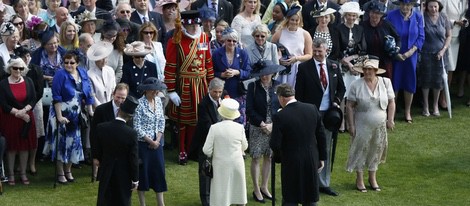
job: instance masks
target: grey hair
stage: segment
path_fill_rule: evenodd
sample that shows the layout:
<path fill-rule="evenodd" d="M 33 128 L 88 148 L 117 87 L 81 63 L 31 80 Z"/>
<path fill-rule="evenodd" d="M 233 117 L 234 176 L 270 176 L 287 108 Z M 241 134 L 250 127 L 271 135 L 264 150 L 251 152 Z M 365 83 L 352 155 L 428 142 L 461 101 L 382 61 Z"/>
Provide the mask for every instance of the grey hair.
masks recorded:
<path fill-rule="evenodd" d="M 79 39 L 79 43 L 83 43 L 85 41 L 89 38 L 94 38 L 90 35 L 92 34 L 86 33 L 82 33 L 81 35 L 80 33 Z"/>
<path fill-rule="evenodd" d="M 213 89 L 222 88 L 223 90 L 225 83 L 225 81 L 221 79 L 216 77 L 217 78 L 212 79 L 209 84 L 209 88 L 208 86 L 209 91 Z"/>
<path fill-rule="evenodd" d="M 256 26 L 255 27 L 252 33 L 253 38 L 256 34 L 257 33 L 263 33 L 267 35 L 268 37 L 271 33 L 266 24 L 260 24 Z"/>
<path fill-rule="evenodd" d="M 21 76 L 26 76 L 27 72 L 28 74 L 29 69 L 28 67 L 22 59 L 23 58 L 13 58 L 15 59 L 11 59 L 8 61 L 8 65 L 5 67 L 4 71 L 9 74 L 11 74 L 11 70 L 10 72 L 11 67 L 21 67 L 26 68 L 22 71 L 21 72 Z"/>
<path fill-rule="evenodd" d="M 228 30 L 226 29 L 230 30 L 227 32 L 223 32 L 222 37 L 222 38 L 224 41 L 228 39 L 233 39 L 237 41 L 239 40 L 239 36 L 237 31 L 229 27 L 225 29 L 227 30 L 226 31 Z"/>
<path fill-rule="evenodd" d="M 316 37 L 318 38 L 313 39 L 313 46 L 314 48 L 318 48 L 323 46 L 326 49 L 328 49 L 328 44 L 326 39 L 321 37 Z"/>

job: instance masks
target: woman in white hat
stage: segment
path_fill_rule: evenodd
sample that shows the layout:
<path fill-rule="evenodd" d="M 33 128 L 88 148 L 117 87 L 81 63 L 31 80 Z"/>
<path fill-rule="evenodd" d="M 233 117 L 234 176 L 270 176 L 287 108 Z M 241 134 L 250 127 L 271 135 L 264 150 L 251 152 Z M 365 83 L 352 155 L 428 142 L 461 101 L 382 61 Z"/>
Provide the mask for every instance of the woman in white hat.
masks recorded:
<path fill-rule="evenodd" d="M 123 66 L 123 73 L 122 77 L 121 82 L 129 85 L 129 95 L 139 99 L 142 95 L 137 88 L 146 79 L 150 77 L 158 78 L 156 66 L 155 64 L 149 61 L 145 60 L 146 55 L 151 54 L 151 47 L 146 46 L 144 42 L 139 41 L 135 41 L 134 43 L 128 44 L 124 50 L 125 54 L 132 57 L 132 61 L 126 62 Z"/>
<path fill-rule="evenodd" d="M 92 88 L 94 92 L 94 98 L 95 100 L 94 107 L 98 106 L 102 104 L 110 101 L 114 89 L 116 85 L 115 75 L 114 71 L 111 67 L 107 65 L 108 57 L 113 50 L 112 44 L 108 42 L 101 41 L 94 44 L 88 49 L 87 53 L 87 57 L 90 62 L 94 62 L 94 64 L 90 64 L 90 67 L 87 73 L 91 82 Z"/>
<path fill-rule="evenodd" d="M 385 162 L 387 147 L 388 143 L 387 136 L 387 129 L 394 129 L 395 102 L 394 100 L 395 96 L 390 79 L 383 77 L 378 77 L 377 74 L 385 73 L 384 69 L 378 68 L 379 64 L 379 58 L 370 55 L 363 61 L 353 67 L 358 73 L 363 73 L 364 77 L 354 81 L 350 86 L 347 105 L 347 119 L 349 123 L 349 132 L 351 136 L 351 142 L 346 169 L 350 172 L 356 171 L 356 188 L 361 192 L 367 192 L 363 178 L 363 169 L 369 170 L 369 183 L 373 191 L 381 191 L 376 179 L 376 173 L 379 164 Z"/>
<path fill-rule="evenodd" d="M 344 23 L 340 24 L 337 28 L 338 34 L 339 49 L 340 53 L 337 59 L 334 59 L 341 62 L 341 66 L 343 73 L 343 80 L 345 84 L 346 91 L 345 96 L 346 96 L 349 86 L 353 81 L 360 78 L 360 74 L 353 69 L 353 61 L 358 58 L 361 53 L 364 54 L 367 50 L 367 45 L 365 39 L 364 30 L 362 26 L 357 24 L 360 16 L 364 14 L 364 12 L 360 10 L 359 4 L 356 2 L 345 2 L 341 7 L 339 11 L 343 19 Z M 340 128 L 340 132 L 344 132 L 346 128 L 343 121 L 343 123 Z M 344 111 L 345 102 L 344 104 L 344 100 L 341 104 L 341 109 Z"/>
<path fill-rule="evenodd" d="M 210 198 L 210 205 L 233 205 L 231 204 L 244 205 L 247 203 L 246 187 L 245 168 L 243 156 L 243 151 L 247 150 L 248 144 L 245 135 L 245 131 L 243 125 L 232 121 L 240 116 L 239 108 L 239 104 L 236 100 L 228 98 L 221 101 L 221 105 L 218 109 L 218 113 L 222 117 L 222 121 L 211 126 L 208 133 L 206 141 L 203 147 L 203 151 L 207 156 L 212 158 L 213 176 L 211 183 Z"/>
<path fill-rule="evenodd" d="M 327 57 L 330 59 L 338 59 L 340 54 L 339 43 L 339 35 L 337 30 L 334 25 L 335 21 L 335 16 L 336 10 L 329 8 L 323 7 L 323 9 L 315 10 L 311 10 L 310 15 L 316 20 L 317 26 L 308 31 L 313 39 L 318 38 L 324 38 L 327 42 L 328 47 L 327 50 Z"/>

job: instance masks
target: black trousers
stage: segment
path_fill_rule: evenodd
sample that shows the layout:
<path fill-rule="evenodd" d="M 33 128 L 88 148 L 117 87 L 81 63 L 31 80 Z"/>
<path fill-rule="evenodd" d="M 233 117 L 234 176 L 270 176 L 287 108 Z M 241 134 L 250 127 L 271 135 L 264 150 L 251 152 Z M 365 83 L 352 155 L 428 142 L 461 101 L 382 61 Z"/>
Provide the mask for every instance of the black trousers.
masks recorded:
<path fill-rule="evenodd" d="M 296 203 L 291 203 L 283 202 L 282 206 L 298 206 L 298 204 Z M 315 206 L 317 205 L 316 202 L 312 202 L 308 203 L 303 203 L 302 206 Z"/>
<path fill-rule="evenodd" d="M 199 165 L 198 169 L 199 179 L 199 190 L 200 198 L 202 206 L 209 206 L 210 204 L 210 192 L 211 178 L 208 177 L 204 175 L 202 166 L 206 158 L 206 157 L 201 151 L 199 155 L 198 156 L 198 161 Z"/>

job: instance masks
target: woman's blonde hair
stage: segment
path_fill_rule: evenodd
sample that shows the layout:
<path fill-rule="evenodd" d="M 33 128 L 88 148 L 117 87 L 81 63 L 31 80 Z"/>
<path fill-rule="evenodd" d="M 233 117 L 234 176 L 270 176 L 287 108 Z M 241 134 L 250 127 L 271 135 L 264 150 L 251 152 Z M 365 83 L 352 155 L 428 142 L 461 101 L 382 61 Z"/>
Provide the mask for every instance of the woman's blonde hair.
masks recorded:
<path fill-rule="evenodd" d="M 60 27 L 60 34 L 59 39 L 61 47 L 62 46 L 68 46 L 64 44 L 67 42 L 66 35 L 66 31 L 68 26 L 73 26 L 75 29 L 75 35 L 70 45 L 75 49 L 79 47 L 78 28 L 78 27 L 75 23 L 68 21 L 66 21 L 62 23 Z"/>
<path fill-rule="evenodd" d="M 261 1 L 260 0 L 256 0 L 257 2 L 256 9 L 255 7 L 254 14 L 260 14 Z M 250 0 L 243 0 L 241 3 L 239 11 L 239 13 L 241 13 L 245 10 L 245 6 L 244 4 L 248 1 Z"/>
<path fill-rule="evenodd" d="M 301 10 L 299 10 L 299 11 L 291 16 L 287 17 L 287 15 L 285 19 L 281 24 L 281 28 L 287 28 L 289 21 L 293 16 L 298 16 L 299 18 L 299 27 L 303 27 L 303 20 L 301 12 Z"/>

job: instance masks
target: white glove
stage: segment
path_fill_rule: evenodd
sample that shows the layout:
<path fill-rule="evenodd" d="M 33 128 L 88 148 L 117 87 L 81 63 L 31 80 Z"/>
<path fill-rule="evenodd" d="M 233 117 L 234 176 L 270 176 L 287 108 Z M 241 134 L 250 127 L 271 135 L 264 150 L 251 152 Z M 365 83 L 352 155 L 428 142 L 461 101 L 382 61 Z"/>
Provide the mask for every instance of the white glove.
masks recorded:
<path fill-rule="evenodd" d="M 181 102 L 181 100 L 179 96 L 176 92 L 172 92 L 167 95 L 171 98 L 170 99 L 173 103 L 174 104 L 176 105 L 174 106 L 180 106 Z"/>

